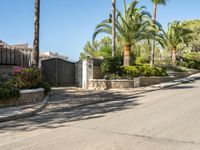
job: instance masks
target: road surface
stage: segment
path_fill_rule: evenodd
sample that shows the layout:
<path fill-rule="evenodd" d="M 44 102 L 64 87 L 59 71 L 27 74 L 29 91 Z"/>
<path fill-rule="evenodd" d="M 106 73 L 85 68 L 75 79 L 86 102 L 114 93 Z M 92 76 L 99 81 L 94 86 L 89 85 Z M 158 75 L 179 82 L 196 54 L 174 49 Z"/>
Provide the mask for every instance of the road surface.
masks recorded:
<path fill-rule="evenodd" d="M 200 75 L 196 75 L 196 82 L 182 84 L 171 88 L 140 94 L 129 93 L 121 94 L 121 98 L 115 99 L 111 102 L 109 102 L 77 108 L 71 110 L 65 109 L 65 105 L 56 105 L 56 107 L 49 107 L 42 113 L 37 116 L 33 117 L 0 124 L 0 150 L 200 150 Z M 60 97 L 64 100 L 68 98 L 67 94 Z"/>

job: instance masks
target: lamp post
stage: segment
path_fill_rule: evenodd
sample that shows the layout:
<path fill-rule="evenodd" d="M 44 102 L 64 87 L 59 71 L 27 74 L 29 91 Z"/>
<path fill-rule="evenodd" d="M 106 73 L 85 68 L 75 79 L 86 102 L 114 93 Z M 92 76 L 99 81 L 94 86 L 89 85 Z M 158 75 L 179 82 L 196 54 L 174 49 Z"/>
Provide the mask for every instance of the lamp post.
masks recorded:
<path fill-rule="evenodd" d="M 116 12 L 116 0 L 112 0 L 112 57 L 116 56 L 115 55 L 116 41 L 116 31 L 115 26 Z"/>

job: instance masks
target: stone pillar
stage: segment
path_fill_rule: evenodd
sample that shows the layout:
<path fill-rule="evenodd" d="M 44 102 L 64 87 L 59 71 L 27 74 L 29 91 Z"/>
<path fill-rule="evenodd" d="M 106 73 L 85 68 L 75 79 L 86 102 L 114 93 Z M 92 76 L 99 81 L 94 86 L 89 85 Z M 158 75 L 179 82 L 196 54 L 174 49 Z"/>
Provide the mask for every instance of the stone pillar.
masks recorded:
<path fill-rule="evenodd" d="M 140 87 L 140 78 L 134 78 L 134 88 Z"/>
<path fill-rule="evenodd" d="M 93 79 L 93 60 L 83 60 L 82 63 L 82 88 L 83 88 L 87 89 L 89 84 L 89 79 Z"/>

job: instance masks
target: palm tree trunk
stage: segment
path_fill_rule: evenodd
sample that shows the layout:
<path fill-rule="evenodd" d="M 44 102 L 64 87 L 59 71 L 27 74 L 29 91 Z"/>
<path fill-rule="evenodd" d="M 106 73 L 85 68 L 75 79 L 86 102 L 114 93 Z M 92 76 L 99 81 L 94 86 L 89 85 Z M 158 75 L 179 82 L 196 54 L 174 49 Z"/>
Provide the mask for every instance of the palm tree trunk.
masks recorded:
<path fill-rule="evenodd" d="M 34 19 L 34 35 L 33 50 L 33 63 L 32 65 L 36 67 L 38 67 L 39 63 L 39 29 L 40 13 L 40 0 L 35 0 L 35 12 L 34 16 L 35 14 Z"/>
<path fill-rule="evenodd" d="M 157 3 L 155 3 L 154 6 L 154 13 L 153 20 L 156 20 L 157 16 Z"/>
<path fill-rule="evenodd" d="M 129 66 L 130 65 L 131 55 L 131 46 L 129 45 L 124 45 L 124 60 L 123 65 L 125 66 Z"/>
<path fill-rule="evenodd" d="M 155 37 L 154 37 L 152 49 L 151 53 L 151 57 L 150 66 L 153 67 L 155 63 L 155 54 L 156 42 Z M 154 7 L 154 12 L 153 21 L 156 21 L 157 13 L 157 5 L 155 2 Z"/>
<path fill-rule="evenodd" d="M 176 48 L 172 48 L 172 65 L 175 66 L 176 66 Z"/>
<path fill-rule="evenodd" d="M 112 57 L 116 56 L 115 55 L 116 41 L 116 35 L 115 22 L 116 16 L 115 18 L 116 14 L 115 15 L 116 11 L 116 0 L 112 0 Z"/>

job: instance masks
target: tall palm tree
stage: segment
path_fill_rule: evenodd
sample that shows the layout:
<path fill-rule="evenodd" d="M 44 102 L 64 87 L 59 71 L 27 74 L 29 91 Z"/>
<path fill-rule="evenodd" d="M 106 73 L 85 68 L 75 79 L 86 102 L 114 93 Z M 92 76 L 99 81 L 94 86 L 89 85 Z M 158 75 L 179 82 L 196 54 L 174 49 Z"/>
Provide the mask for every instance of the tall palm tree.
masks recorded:
<path fill-rule="evenodd" d="M 178 21 L 177 21 L 170 23 L 168 26 L 168 28 L 167 32 L 164 33 L 165 37 L 165 43 L 167 47 L 167 48 L 171 50 L 172 58 L 172 65 L 175 66 L 176 66 L 176 54 L 178 47 L 180 44 L 184 44 L 188 45 L 188 44 L 192 39 L 192 35 L 191 37 L 192 31 L 188 29 L 183 27 L 183 25 Z"/>
<path fill-rule="evenodd" d="M 116 0 L 112 0 L 112 57 L 116 56 L 115 55 L 116 41 L 116 37 L 115 39 L 116 35 L 115 23 L 116 11 Z"/>
<path fill-rule="evenodd" d="M 40 0 L 35 0 L 35 5 L 34 20 L 34 34 L 33 49 L 33 65 L 36 67 L 38 67 L 39 63 L 39 33 L 40 17 Z"/>
<path fill-rule="evenodd" d="M 150 0 L 153 2 L 154 6 L 154 10 L 153 21 L 156 21 L 157 17 L 157 6 L 160 5 L 166 5 L 167 0 Z M 154 38 L 153 43 L 153 45 L 151 53 L 151 63 L 150 61 L 151 66 L 154 66 L 155 60 L 155 53 L 156 41 Z"/>
<path fill-rule="evenodd" d="M 151 16 L 149 12 L 143 11 L 144 7 L 145 6 L 143 6 L 139 8 L 136 7 L 138 3 L 139 2 L 135 1 L 131 2 L 130 6 L 128 7 L 127 8 L 126 1 L 124 0 L 124 17 L 122 14 L 119 10 L 116 9 L 117 15 L 117 17 L 115 21 L 116 31 L 116 36 L 117 40 L 121 42 L 123 44 L 124 66 L 126 66 L 130 65 L 131 57 L 131 47 L 136 43 L 146 38 L 147 38 L 149 31 L 149 27 L 151 19 Z M 112 19 L 111 17 L 108 19 L 103 21 L 99 24 L 96 27 L 96 29 L 93 35 L 93 41 L 95 40 L 96 36 L 100 33 L 106 33 L 112 35 Z"/>

